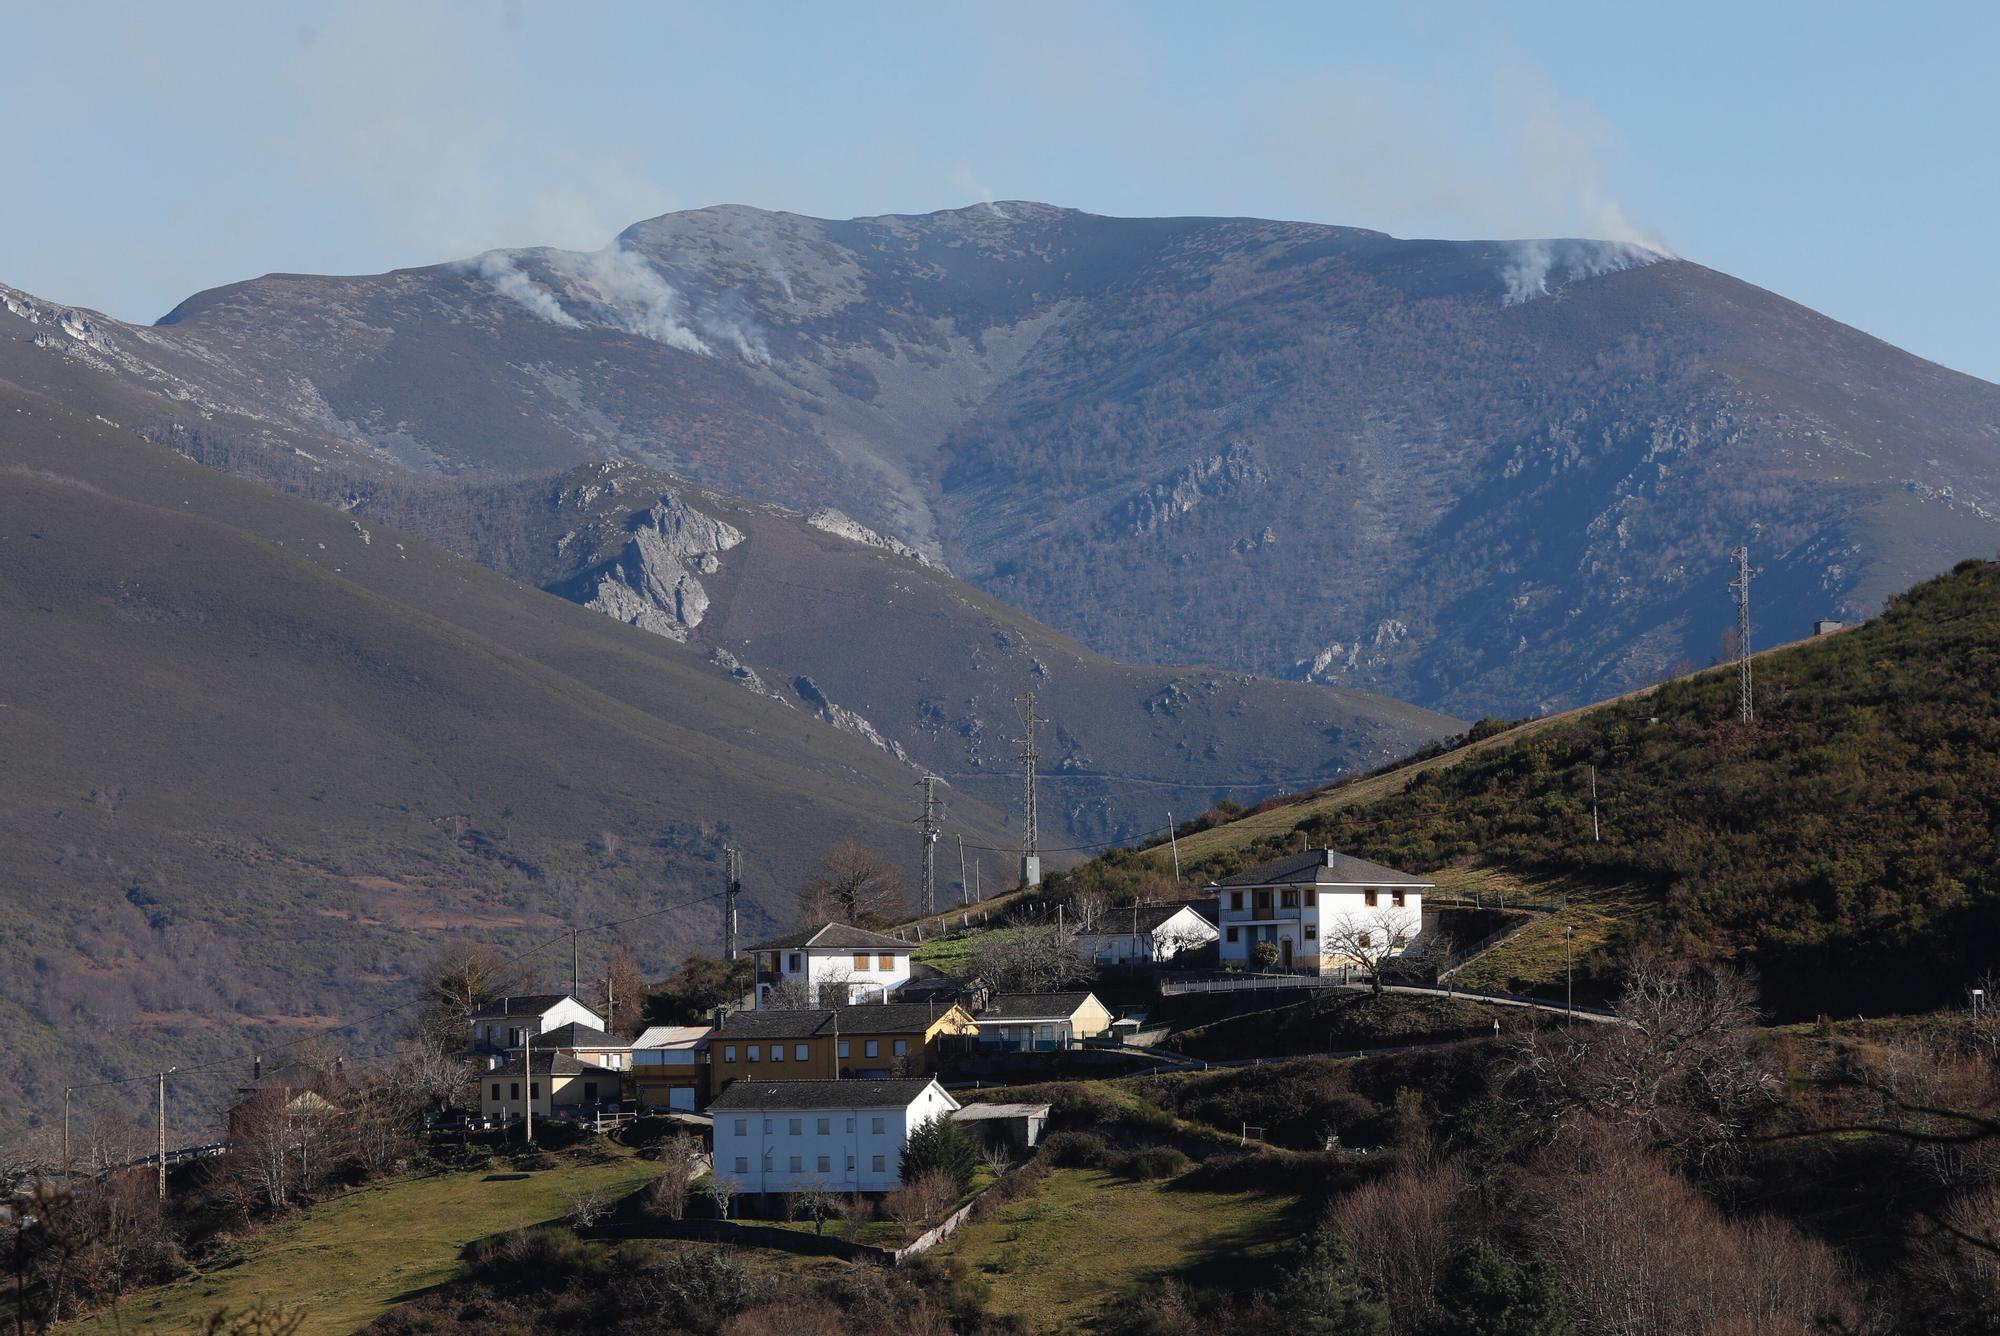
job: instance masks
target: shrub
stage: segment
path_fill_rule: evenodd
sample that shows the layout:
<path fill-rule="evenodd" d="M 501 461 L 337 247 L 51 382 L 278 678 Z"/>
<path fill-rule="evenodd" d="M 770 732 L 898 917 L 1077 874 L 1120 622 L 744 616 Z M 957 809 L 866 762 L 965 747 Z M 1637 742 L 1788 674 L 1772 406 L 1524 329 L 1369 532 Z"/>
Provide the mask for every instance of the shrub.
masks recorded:
<path fill-rule="evenodd" d="M 1110 1148 L 1103 1136 L 1086 1132 L 1063 1131 L 1046 1135 L 1041 1143 L 1040 1154 L 1051 1164 L 1058 1167 L 1079 1168 L 1101 1168 L 1109 1158 Z"/>
<path fill-rule="evenodd" d="M 1107 1166 L 1113 1172 L 1122 1176 L 1144 1181 L 1158 1180 L 1176 1177 L 1187 1170 L 1193 1162 L 1177 1148 L 1166 1146 L 1150 1146 L 1118 1154 L 1111 1158 Z"/>
<path fill-rule="evenodd" d="M 1440 1298 L 1444 1323 L 1451 1331 L 1470 1336 L 1571 1336 L 1575 1329 L 1564 1295 L 1553 1271 L 1539 1259 L 1517 1262 L 1485 1239 L 1475 1240 L 1454 1259 Z"/>

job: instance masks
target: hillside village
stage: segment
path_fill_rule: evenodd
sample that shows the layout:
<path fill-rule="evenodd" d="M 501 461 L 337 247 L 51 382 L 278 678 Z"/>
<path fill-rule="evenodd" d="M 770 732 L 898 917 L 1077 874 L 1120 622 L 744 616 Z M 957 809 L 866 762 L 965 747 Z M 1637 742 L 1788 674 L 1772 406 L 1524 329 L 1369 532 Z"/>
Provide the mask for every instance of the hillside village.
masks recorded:
<path fill-rule="evenodd" d="M 540 990 L 517 962 L 462 944 L 437 962 L 422 1005 L 383 1023 L 404 1035 L 382 1062 L 348 1063 L 325 1043 L 265 1054 L 224 1079 L 238 1082 L 214 1140 L 169 1156 L 66 1123 L 44 1160 L 16 1160 L 16 1192 L 74 1213 L 79 1255 L 37 1263 L 32 1300 L 48 1316 L 168 1322 L 244 1307 L 288 1330 L 429 1330 L 483 1310 L 541 1327 L 564 1305 L 608 1312 L 628 1286 L 668 1284 L 674 1323 L 692 1331 L 783 1311 L 837 1324 L 942 1322 L 954 1330 L 1186 1331 L 1302 1305 L 1364 1331 L 1611 1329 L 1594 1285 L 1633 1285 L 1623 1238 L 1570 1238 L 1573 1223 L 1637 1205 L 1638 1238 L 1679 1230 L 1687 1263 L 1627 1300 L 1656 1310 L 1637 1330 L 1722 1330 L 1678 1325 L 1665 1312 L 1764 1313 L 1743 1330 L 1885 1329 L 1876 1316 L 1894 1307 L 1936 1314 L 1936 1331 L 1985 1306 L 2000 1269 L 1988 1260 L 2000 1033 L 1984 1000 L 1991 985 L 1946 985 L 1919 1006 L 1893 1005 L 1908 985 L 1894 968 L 1878 972 L 1867 1015 L 1768 1027 L 1797 1008 L 1780 938 L 1762 980 L 1736 964 L 1673 950 L 1662 914 L 1686 916 L 1668 881 L 1648 891 L 1631 879 L 1648 862 L 1643 777 L 1653 762 L 1605 757 L 1605 789 L 1619 795 L 1578 855 L 1617 861 L 1578 871 L 1489 844 L 1490 857 L 1423 857 L 1419 873 L 1348 851 L 1406 847 L 1398 833 L 1414 800 L 1433 825 L 1444 810 L 1472 823 L 1502 787 L 1536 784 L 1583 737 L 1615 737 L 1634 723 L 1677 735 L 1682 720 L 1727 720 L 1734 675 L 1719 670 L 1573 716 L 1476 731 L 1473 737 L 1378 774 L 1240 814 L 1217 811 L 1163 838 L 919 919 L 885 917 L 880 865 L 846 851 L 800 896 L 800 913 L 852 905 L 865 923 L 809 918 L 735 958 L 690 958 L 670 978 Z M 1901 691 L 1901 747 L 1969 689 L 1955 671 L 2000 629 L 2000 564 L 1966 563 L 1873 623 L 1759 657 L 1772 702 L 1757 746 L 1826 748 L 1817 722 L 1855 717 L 1836 701 L 1883 691 L 1883 647 L 1926 645 Z M 427 1287 L 264 1306 L 274 1255 L 262 1236 L 341 1229 L 344 1214 L 424 1209 L 444 1184 L 488 1201 L 545 1202 L 522 1218 L 464 1206 L 462 1250 L 429 1254 Z M 1845 1260 L 1881 1222 L 1814 1184 L 1871 1183 L 1923 1268 L 1900 1263 L 1872 1285 Z M 1052 1285 L 1062 1220 L 1127 1240 L 1103 1283 Z M 888 1288 L 861 1300 L 834 1277 L 860 1267 Z M 1570 1151 L 1553 1187 L 1517 1176 Z M 1990 767 L 1960 771 L 1968 802 L 1982 801 Z M 1540 1314 L 1525 1327 L 1481 1327 L 1496 1311 Z M 1314 834 L 1339 830 L 1350 849 L 1313 844 Z"/>

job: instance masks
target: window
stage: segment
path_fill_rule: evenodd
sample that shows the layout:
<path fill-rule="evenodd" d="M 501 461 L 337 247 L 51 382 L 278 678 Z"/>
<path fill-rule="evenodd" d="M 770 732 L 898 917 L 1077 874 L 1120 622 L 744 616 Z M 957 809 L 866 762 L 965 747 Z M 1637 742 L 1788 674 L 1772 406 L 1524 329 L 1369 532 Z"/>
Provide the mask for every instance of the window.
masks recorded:
<path fill-rule="evenodd" d="M 831 1122 L 829 1118 L 821 1117 L 816 1120 L 816 1134 L 822 1136 L 829 1135 Z"/>
<path fill-rule="evenodd" d="M 854 1171 L 856 1162 L 854 1156 L 850 1153 L 845 1156 L 845 1171 L 851 1174 Z"/>
<path fill-rule="evenodd" d="M 767 1148 L 762 1151 L 760 1167 L 767 1172 L 772 1168 L 773 1152 Z"/>
<path fill-rule="evenodd" d="M 509 1084 L 509 1099 L 517 1101 L 520 1097 L 520 1086 L 518 1082 L 514 1082 Z"/>
<path fill-rule="evenodd" d="M 876 1135 L 881 1135 L 885 1133 L 885 1118 L 881 1116 L 876 1116 L 871 1119 L 871 1134 Z"/>
<path fill-rule="evenodd" d="M 893 1040 L 892 1050 L 894 1055 L 900 1057 L 906 1055 L 908 1048 L 907 1041 L 901 1039 Z"/>
<path fill-rule="evenodd" d="M 808 1060 L 809 1052 L 808 1044 L 801 1043 L 795 1045 L 794 1058 L 797 1061 L 803 1062 Z"/>
<path fill-rule="evenodd" d="M 788 1166 L 789 1172 L 796 1174 L 802 1172 L 802 1156 L 793 1155 L 788 1158 Z"/>
<path fill-rule="evenodd" d="M 1364 891 L 1364 904 L 1368 907 L 1377 907 L 1379 903 L 1379 891 L 1375 889 L 1368 889 Z"/>
<path fill-rule="evenodd" d="M 1391 900 L 1393 907 L 1401 908 L 1406 906 L 1406 891 L 1398 889 L 1392 891 Z"/>
<path fill-rule="evenodd" d="M 864 1056 L 871 1058 L 879 1056 L 879 1040 L 870 1039 L 864 1042 Z"/>
<path fill-rule="evenodd" d="M 803 1125 L 802 1119 L 798 1118 L 790 1118 L 788 1121 L 788 1134 L 795 1137 L 802 1135 Z"/>
<path fill-rule="evenodd" d="M 1288 888 L 1280 892 L 1280 907 L 1288 909 L 1294 909 L 1299 907 L 1299 891 L 1294 888 Z"/>
<path fill-rule="evenodd" d="M 1361 932 L 1358 937 L 1358 946 L 1365 949 L 1372 947 L 1372 933 L 1368 932 Z"/>
<path fill-rule="evenodd" d="M 866 973 L 870 968 L 870 957 L 868 953 L 854 953 L 853 958 L 853 969 L 857 972 Z"/>
<path fill-rule="evenodd" d="M 786 972 L 796 973 L 800 971 L 800 957 L 798 952 L 789 953 Z"/>
<path fill-rule="evenodd" d="M 771 1061 L 776 1062 L 783 1062 L 786 1056 L 785 1047 L 781 1044 L 773 1044 L 771 1047 Z"/>
<path fill-rule="evenodd" d="M 733 1133 L 738 1137 L 747 1135 L 747 1120 L 742 1118 L 738 1118 L 733 1121 Z"/>
<path fill-rule="evenodd" d="M 1226 940 L 1230 943 L 1235 943 L 1239 942 L 1239 928 L 1235 926 L 1229 926 L 1226 930 Z"/>
<path fill-rule="evenodd" d="M 1398 950 L 1403 949 L 1407 943 L 1407 938 L 1405 934 L 1398 932 L 1392 935 L 1390 943 L 1391 947 Z"/>
<path fill-rule="evenodd" d="M 880 1173 L 885 1171 L 885 1156 L 881 1155 L 876 1155 L 872 1157 L 871 1168 L 873 1172 Z"/>
<path fill-rule="evenodd" d="M 1304 904 L 1308 907 L 1315 907 L 1317 903 L 1317 895 L 1316 888 L 1305 888 L 1304 895 Z"/>
<path fill-rule="evenodd" d="M 895 968 L 895 959 L 893 955 L 884 953 L 878 955 L 878 969 L 884 972 L 893 972 Z"/>
<path fill-rule="evenodd" d="M 529 1088 L 530 1100 L 537 1099 L 540 1097 L 539 1087 L 539 1083 L 531 1082 Z"/>
<path fill-rule="evenodd" d="M 845 1059 L 850 1056 L 850 1041 L 846 1040 L 842 1040 L 838 1042 L 837 1048 L 838 1058 Z"/>
<path fill-rule="evenodd" d="M 737 1047 L 732 1044 L 724 1046 L 724 1061 L 733 1063 L 737 1060 Z"/>
<path fill-rule="evenodd" d="M 761 1045 L 753 1044 L 747 1046 L 747 1061 L 750 1063 L 758 1063 L 761 1058 Z"/>
<path fill-rule="evenodd" d="M 496 1102 L 500 1100 L 500 1083 L 493 1083 L 491 1089 L 491 1098 Z"/>
<path fill-rule="evenodd" d="M 850 1134 L 855 1132 L 856 1128 L 856 1119 L 850 1116 L 845 1119 L 845 1124 L 844 1131 Z"/>
<path fill-rule="evenodd" d="M 1241 911 L 1243 908 L 1243 893 L 1240 891 L 1232 891 L 1230 894 L 1230 901 L 1229 908 L 1233 911 Z"/>
<path fill-rule="evenodd" d="M 830 1171 L 831 1164 L 830 1157 L 825 1155 L 817 1156 L 816 1165 L 817 1172 L 824 1174 Z"/>
<path fill-rule="evenodd" d="M 1317 924 L 1309 922 L 1304 925 L 1304 938 L 1309 941 L 1317 940 Z"/>
<path fill-rule="evenodd" d="M 739 1174 L 743 1174 L 748 1172 L 748 1158 L 744 1156 L 735 1157 L 734 1165 L 735 1171 Z"/>
<path fill-rule="evenodd" d="M 762 1118 L 762 1130 L 764 1134 L 768 1136 L 773 1130 L 773 1121 L 768 1117 Z"/>

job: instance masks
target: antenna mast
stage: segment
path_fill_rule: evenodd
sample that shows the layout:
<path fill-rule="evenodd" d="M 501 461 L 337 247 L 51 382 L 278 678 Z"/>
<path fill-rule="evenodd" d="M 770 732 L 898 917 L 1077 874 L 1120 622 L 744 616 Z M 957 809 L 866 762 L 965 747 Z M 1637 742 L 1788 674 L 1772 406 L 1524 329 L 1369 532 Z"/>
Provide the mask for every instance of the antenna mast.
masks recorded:
<path fill-rule="evenodd" d="M 1036 737 L 1037 719 L 1035 694 L 1031 691 L 1023 697 L 1025 727 L 1022 742 L 1022 761 L 1024 781 L 1024 820 L 1021 873 L 1023 886 L 1038 886 L 1041 880 L 1039 857 L 1036 782 L 1037 748 Z"/>
<path fill-rule="evenodd" d="M 737 897 L 741 890 L 739 850 L 734 846 L 725 846 L 726 864 L 726 883 L 723 916 L 723 930 L 724 960 L 731 962 L 737 959 Z"/>
<path fill-rule="evenodd" d="M 935 848 L 941 836 L 940 807 L 936 794 L 937 776 L 927 774 L 921 782 L 924 790 L 924 808 L 920 823 L 921 847 L 921 887 L 920 916 L 927 917 L 935 912 Z"/>
<path fill-rule="evenodd" d="M 1737 577 L 1729 586 L 1736 595 L 1738 610 L 1738 708 L 1741 721 L 1747 723 L 1754 720 L 1751 644 L 1750 589 L 1754 572 L 1749 563 L 1748 546 L 1739 546 L 1732 554 L 1737 564 Z"/>

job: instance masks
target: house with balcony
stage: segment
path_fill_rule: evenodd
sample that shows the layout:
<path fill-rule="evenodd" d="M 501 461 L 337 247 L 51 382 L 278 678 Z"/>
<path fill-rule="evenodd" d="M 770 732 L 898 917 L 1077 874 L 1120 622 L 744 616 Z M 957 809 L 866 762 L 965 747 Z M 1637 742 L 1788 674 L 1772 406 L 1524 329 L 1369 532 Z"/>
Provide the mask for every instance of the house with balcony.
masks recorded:
<path fill-rule="evenodd" d="M 911 1133 L 935 1118 L 952 1116 L 960 1104 L 931 1077 L 878 1080 L 739 1080 L 716 1098 L 709 1109 L 714 1121 L 713 1172 L 741 1194 L 781 1194 L 812 1188 L 848 1193 L 882 1194 L 901 1188 L 901 1161 Z"/>
<path fill-rule="evenodd" d="M 1402 956 L 1418 949 L 1422 932 L 1423 894 L 1435 888 L 1432 881 L 1329 849 L 1314 849 L 1273 861 L 1212 883 L 1208 890 L 1218 898 L 1219 958 L 1224 968 L 1245 969 L 1261 966 L 1259 946 L 1269 944 L 1270 965 L 1293 972 L 1330 973 L 1356 963 L 1356 952 Z"/>
<path fill-rule="evenodd" d="M 574 1023 L 602 1033 L 605 1024 L 602 1018 L 568 994 L 533 994 L 498 998 L 476 1009 L 469 1019 L 469 1046 L 474 1053 L 503 1054 L 521 1048 L 529 1037 Z"/>
<path fill-rule="evenodd" d="M 1111 1013 L 1093 994 L 1083 990 L 1048 993 L 995 993 L 978 1016 L 978 1044 L 981 1049 L 1024 1052 L 1055 1051 L 1070 1048 L 1082 1040 L 1108 1034 L 1112 1023 Z"/>
<path fill-rule="evenodd" d="M 757 1008 L 820 1007 L 882 1001 L 911 979 L 910 944 L 897 938 L 839 923 L 829 923 L 759 943 L 751 948 L 756 966 L 755 1000 Z"/>
<path fill-rule="evenodd" d="M 635 1102 L 641 1112 L 695 1112 L 706 1104 L 707 1095 L 707 1052 L 712 1026 L 656 1026 L 647 1028 L 632 1042 L 630 1070 Z"/>

